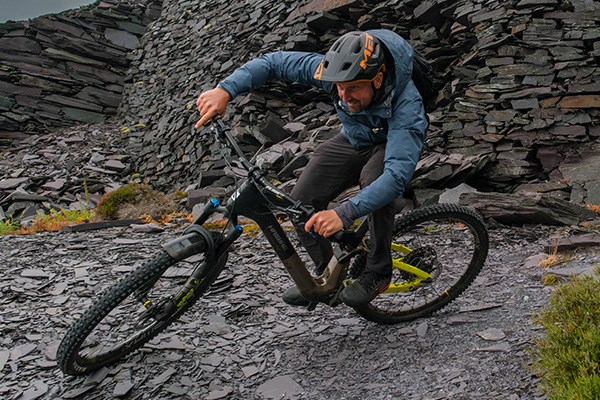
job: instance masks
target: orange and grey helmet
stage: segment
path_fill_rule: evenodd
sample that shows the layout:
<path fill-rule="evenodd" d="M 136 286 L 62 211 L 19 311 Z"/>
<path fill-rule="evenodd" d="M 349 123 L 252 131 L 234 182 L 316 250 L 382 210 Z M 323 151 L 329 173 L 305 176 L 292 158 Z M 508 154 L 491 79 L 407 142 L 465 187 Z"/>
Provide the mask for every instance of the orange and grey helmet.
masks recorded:
<path fill-rule="evenodd" d="M 314 75 L 315 79 L 331 82 L 341 82 L 372 81 L 379 71 L 385 71 L 385 60 L 383 48 L 379 40 L 367 32 L 354 31 L 345 34 L 336 40 L 324 57 L 318 67 Z"/>

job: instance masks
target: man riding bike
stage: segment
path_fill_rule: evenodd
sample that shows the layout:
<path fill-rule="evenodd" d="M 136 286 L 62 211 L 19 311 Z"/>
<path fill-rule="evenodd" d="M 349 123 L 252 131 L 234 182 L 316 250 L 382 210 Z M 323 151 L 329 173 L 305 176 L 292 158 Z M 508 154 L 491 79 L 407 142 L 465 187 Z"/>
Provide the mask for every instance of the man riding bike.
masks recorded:
<path fill-rule="evenodd" d="M 201 94 L 196 102 L 201 118 L 196 124 L 197 129 L 215 116 L 224 114 L 227 105 L 235 96 L 255 90 L 270 81 L 298 82 L 322 88 L 331 95 L 342 126 L 341 132 L 318 147 L 291 192 L 292 197 L 313 206 L 317 212 L 301 227 L 297 227 L 299 237 L 315 264 L 315 272 L 320 275 L 325 269 L 332 255 L 332 249 L 327 237 L 344 228 L 348 228 L 357 218 L 368 215 L 370 234 L 370 248 L 365 269 L 361 276 L 341 292 L 340 299 L 346 304 L 354 307 L 366 304 L 389 286 L 392 272 L 390 247 L 395 209 L 393 201 L 403 193 L 414 172 L 424 141 L 428 123 L 421 96 L 412 81 L 413 49 L 403 38 L 389 30 L 371 30 L 364 32 L 350 32 L 340 37 L 325 55 L 305 52 L 278 52 L 266 54 L 241 66 L 215 88 Z M 327 210 L 329 203 L 346 189 L 357 184 L 362 188 L 360 192 L 334 209 Z M 307 306 L 308 302 L 295 285 L 284 291 L 283 298 L 287 304 Z"/>

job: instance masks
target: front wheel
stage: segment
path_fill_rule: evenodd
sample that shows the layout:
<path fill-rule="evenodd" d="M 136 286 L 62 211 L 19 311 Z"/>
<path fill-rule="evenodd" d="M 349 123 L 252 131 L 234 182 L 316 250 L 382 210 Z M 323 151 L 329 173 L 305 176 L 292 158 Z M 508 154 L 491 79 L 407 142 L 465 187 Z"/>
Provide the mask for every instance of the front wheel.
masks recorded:
<path fill-rule="evenodd" d="M 469 208 L 453 204 L 439 204 L 418 209 L 395 219 L 391 249 L 393 264 L 393 272 L 392 283 L 388 289 L 365 306 L 356 308 L 357 312 L 367 319 L 379 323 L 397 323 L 411 320 L 429 315 L 445 306 L 460 295 L 473 281 L 481 269 L 487 257 L 489 242 L 487 230 L 480 215 Z"/>
<path fill-rule="evenodd" d="M 57 362 L 63 373 L 71 375 L 85 375 L 104 366 L 112 364 L 149 341 L 174 321 L 203 295 L 221 272 L 227 259 L 227 252 L 217 260 L 206 260 L 201 256 L 191 257 L 196 262 L 177 262 L 163 250 L 146 261 L 131 273 L 107 289 L 94 301 L 92 305 L 68 330 L 61 342 L 57 354 Z"/>

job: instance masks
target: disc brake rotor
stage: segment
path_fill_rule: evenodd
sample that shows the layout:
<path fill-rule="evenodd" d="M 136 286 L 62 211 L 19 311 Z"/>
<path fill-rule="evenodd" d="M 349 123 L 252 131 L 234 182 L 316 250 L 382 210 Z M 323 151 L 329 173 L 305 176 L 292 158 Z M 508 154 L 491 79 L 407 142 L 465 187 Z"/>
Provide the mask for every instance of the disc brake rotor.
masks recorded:
<path fill-rule="evenodd" d="M 416 249 L 404 257 L 403 261 L 406 263 L 432 275 L 432 279 L 438 278 L 442 270 L 441 265 L 438 261 L 438 258 L 434 248 L 429 246 Z M 406 280 L 414 279 L 414 275 L 401 270 L 402 277 Z"/>

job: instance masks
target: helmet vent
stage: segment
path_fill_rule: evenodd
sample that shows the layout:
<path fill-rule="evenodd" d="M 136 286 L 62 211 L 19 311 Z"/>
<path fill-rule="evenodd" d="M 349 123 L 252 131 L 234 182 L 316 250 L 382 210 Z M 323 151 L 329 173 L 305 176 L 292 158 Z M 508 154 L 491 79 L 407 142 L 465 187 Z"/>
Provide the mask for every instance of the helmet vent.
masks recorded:
<path fill-rule="evenodd" d="M 383 46 L 376 37 L 366 32 L 354 31 L 345 34 L 336 40 L 328 52 L 324 55 L 318 70 L 315 74 L 315 78 L 327 82 L 350 82 L 364 80 L 370 80 L 374 78 L 380 70 L 385 61 L 385 55 L 383 50 Z"/>

